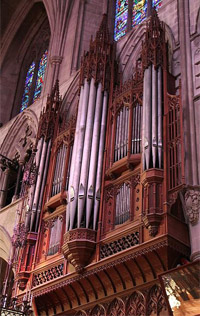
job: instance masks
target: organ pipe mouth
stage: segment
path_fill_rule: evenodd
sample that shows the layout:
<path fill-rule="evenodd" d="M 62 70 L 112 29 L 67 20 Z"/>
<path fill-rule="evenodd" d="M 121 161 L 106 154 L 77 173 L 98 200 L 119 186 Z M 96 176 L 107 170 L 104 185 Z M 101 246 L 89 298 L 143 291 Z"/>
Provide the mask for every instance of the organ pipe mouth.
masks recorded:
<path fill-rule="evenodd" d="M 85 190 L 83 185 L 81 182 L 79 189 L 79 199 L 83 199 L 85 195 Z"/>
<path fill-rule="evenodd" d="M 70 188 L 70 201 L 72 202 L 73 201 L 75 197 L 75 193 L 74 188 L 72 185 Z"/>
<path fill-rule="evenodd" d="M 91 185 L 88 191 L 88 197 L 89 199 L 93 199 L 94 195 L 94 193 L 93 186 Z"/>

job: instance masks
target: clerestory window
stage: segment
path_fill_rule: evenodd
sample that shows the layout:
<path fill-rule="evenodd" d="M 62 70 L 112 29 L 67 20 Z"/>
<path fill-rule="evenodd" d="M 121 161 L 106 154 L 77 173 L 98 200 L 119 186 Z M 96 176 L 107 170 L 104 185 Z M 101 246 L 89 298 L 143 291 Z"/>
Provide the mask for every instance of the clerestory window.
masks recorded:
<path fill-rule="evenodd" d="M 135 27 L 142 22 L 145 18 L 149 16 L 151 12 L 151 7 L 155 7 L 157 11 L 160 6 L 161 6 L 162 0 L 116 0 L 115 22 L 114 33 L 114 37 L 115 41 L 117 41 L 127 33 L 125 32 L 130 31 L 131 27 Z"/>
<path fill-rule="evenodd" d="M 45 72 L 47 64 L 48 51 L 46 48 L 46 50 L 42 52 L 42 54 L 39 59 L 40 60 L 33 60 L 29 67 L 28 71 L 27 72 L 25 81 L 24 88 L 21 105 L 20 110 L 20 112 L 24 111 L 25 109 L 40 97 L 43 88 Z"/>

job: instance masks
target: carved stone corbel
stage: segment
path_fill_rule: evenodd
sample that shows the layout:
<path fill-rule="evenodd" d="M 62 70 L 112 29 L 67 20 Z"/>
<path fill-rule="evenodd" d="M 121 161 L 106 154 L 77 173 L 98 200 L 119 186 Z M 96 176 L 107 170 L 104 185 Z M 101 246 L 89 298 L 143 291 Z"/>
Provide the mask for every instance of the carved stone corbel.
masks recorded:
<path fill-rule="evenodd" d="M 185 200 L 185 203 L 186 215 L 189 221 L 192 225 L 196 225 L 197 224 L 199 220 L 200 202 L 200 186 L 188 186 L 184 196 Z"/>

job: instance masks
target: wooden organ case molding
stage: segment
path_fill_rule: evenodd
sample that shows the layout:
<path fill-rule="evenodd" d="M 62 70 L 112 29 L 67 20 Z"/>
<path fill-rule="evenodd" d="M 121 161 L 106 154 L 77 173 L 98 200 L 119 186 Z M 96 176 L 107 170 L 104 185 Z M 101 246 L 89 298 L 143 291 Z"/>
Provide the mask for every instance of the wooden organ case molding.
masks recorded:
<path fill-rule="evenodd" d="M 156 236 L 163 217 L 164 213 L 170 212 L 171 205 L 169 201 L 173 197 L 175 196 L 177 200 L 178 192 L 182 190 L 184 186 L 184 160 L 183 137 L 181 97 L 181 85 L 179 85 L 179 95 L 176 95 L 175 84 L 175 79 L 168 71 L 167 48 L 167 44 L 165 41 L 165 31 L 164 24 L 160 22 L 155 9 L 152 14 L 152 17 L 148 23 L 145 39 L 143 43 L 141 56 L 144 71 L 150 65 L 156 69 L 160 66 L 162 70 L 163 92 L 163 169 L 153 168 L 144 171 L 141 176 L 141 180 L 143 187 L 143 204 L 142 219 L 146 228 L 148 228 L 150 236 Z"/>
<path fill-rule="evenodd" d="M 81 61 L 80 78 L 80 86 L 83 85 L 85 78 L 88 82 L 93 78 L 96 86 L 100 82 L 102 85 L 102 91 L 109 91 L 110 87 L 110 77 L 114 78 L 114 58 L 115 52 L 113 44 L 111 44 L 107 24 L 107 16 L 108 15 L 104 14 L 99 30 L 96 34 L 96 37 L 93 41 L 92 37 L 90 43 L 89 51 L 85 53 Z M 96 231 L 88 228 L 75 228 L 65 233 L 64 238 L 63 251 L 64 255 L 75 268 L 77 272 L 81 272 L 88 263 L 91 258 L 96 246 Z"/>
<path fill-rule="evenodd" d="M 36 180 L 36 176 L 38 171 L 35 165 L 34 157 L 37 150 L 37 144 L 39 140 L 43 137 L 45 141 L 51 140 L 55 137 L 57 129 L 59 117 L 59 111 L 61 99 L 59 93 L 59 83 L 57 79 L 51 93 L 47 98 L 47 102 L 46 107 L 43 111 L 40 116 L 39 123 L 36 145 L 29 162 L 26 167 L 26 170 L 28 177 L 30 180 L 28 185 L 34 185 Z M 26 229 L 25 239 L 19 253 L 19 259 L 17 275 L 16 279 L 20 290 L 24 290 L 28 281 L 30 277 L 31 272 L 34 260 L 36 246 L 38 238 L 38 231 L 33 231 L 30 227 L 30 231 Z M 21 185 L 27 185 L 26 183 Z"/>

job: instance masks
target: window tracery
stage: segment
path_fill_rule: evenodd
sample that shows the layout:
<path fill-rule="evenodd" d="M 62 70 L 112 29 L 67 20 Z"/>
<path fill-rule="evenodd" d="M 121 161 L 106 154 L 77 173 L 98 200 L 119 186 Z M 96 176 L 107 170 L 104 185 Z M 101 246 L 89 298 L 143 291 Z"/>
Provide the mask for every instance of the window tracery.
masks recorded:
<path fill-rule="evenodd" d="M 24 91 L 22 99 L 22 103 L 21 105 L 20 112 L 21 112 L 28 107 L 30 98 L 30 93 L 33 81 L 33 79 L 35 71 L 35 62 L 33 61 L 30 66 L 27 73 L 25 81 Z"/>
<path fill-rule="evenodd" d="M 126 34 L 129 25 L 132 25 L 133 28 L 143 22 L 144 19 L 149 16 L 149 13 L 153 7 L 157 10 L 161 7 L 162 1 L 163 0 L 116 0 L 115 22 L 114 33 L 114 40 L 117 41 Z M 133 14 L 129 15 L 129 14 L 129 10 L 131 10 Z M 133 19 L 132 20 L 129 24 L 129 19 Z"/>

